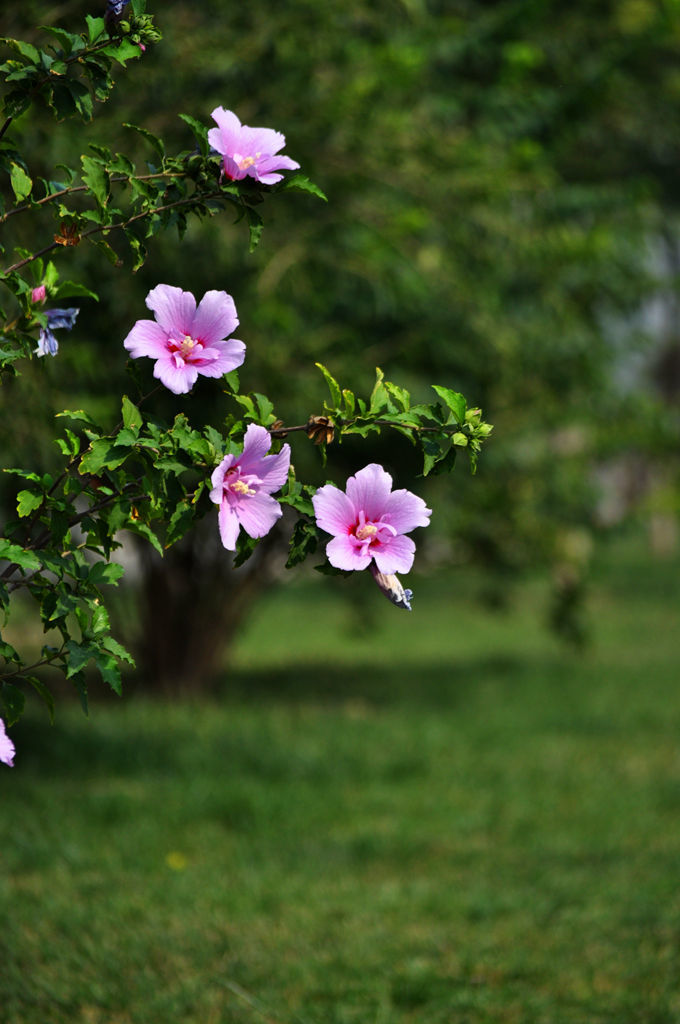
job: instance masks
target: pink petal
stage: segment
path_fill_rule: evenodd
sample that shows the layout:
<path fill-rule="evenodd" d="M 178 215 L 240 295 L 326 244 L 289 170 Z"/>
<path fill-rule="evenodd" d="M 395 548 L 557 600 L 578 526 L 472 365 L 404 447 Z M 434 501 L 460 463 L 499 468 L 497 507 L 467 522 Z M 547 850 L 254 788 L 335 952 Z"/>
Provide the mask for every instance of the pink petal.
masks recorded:
<path fill-rule="evenodd" d="M 261 174 L 284 169 L 294 170 L 299 168 L 300 164 L 290 158 L 283 155 L 275 155 L 273 156 L 264 158 L 258 161 L 258 170 Z"/>
<path fill-rule="evenodd" d="M 259 538 L 267 534 L 282 514 L 282 509 L 278 502 L 268 494 L 260 493 L 245 498 L 238 504 L 237 514 L 241 524 L 248 535 L 254 538 Z"/>
<path fill-rule="evenodd" d="M 362 570 L 367 568 L 371 561 L 371 556 L 363 548 L 352 543 L 352 538 L 346 535 L 334 537 L 328 544 L 326 548 L 326 554 L 331 565 L 337 568 L 347 570 Z"/>
<path fill-rule="evenodd" d="M 0 718 L 0 761 L 9 766 L 13 766 L 13 761 L 15 754 L 15 747 L 12 741 L 6 732 L 4 721 Z"/>
<path fill-rule="evenodd" d="M 404 573 L 409 571 L 413 564 L 415 551 L 415 543 L 410 537 L 398 536 L 391 539 L 389 544 L 375 545 L 371 550 L 372 556 L 379 571 L 385 574 Z"/>
<path fill-rule="evenodd" d="M 291 453 L 290 446 L 285 443 L 279 453 L 266 456 L 261 463 L 257 474 L 261 482 L 260 486 L 262 490 L 272 493 L 284 485 L 288 477 Z"/>
<path fill-rule="evenodd" d="M 401 489 L 390 493 L 385 508 L 385 521 L 394 527 L 401 534 L 407 533 L 415 528 L 429 525 L 430 510 L 422 499 L 406 489 Z"/>
<path fill-rule="evenodd" d="M 259 475 L 260 468 L 264 457 L 271 447 L 272 440 L 268 431 L 260 425 L 250 424 L 245 432 L 243 452 L 237 461 L 244 473 Z"/>
<path fill-rule="evenodd" d="M 192 293 L 184 291 L 178 287 L 160 284 L 148 293 L 146 300 L 147 307 L 153 311 L 157 320 L 168 332 L 177 335 L 190 334 L 196 307 L 195 299 Z"/>
<path fill-rule="evenodd" d="M 376 464 L 370 464 L 348 479 L 346 488 L 348 496 L 357 512 L 363 510 L 368 520 L 377 520 L 384 513 L 391 490 L 392 484 L 392 478 L 382 467 Z"/>
<path fill-rule="evenodd" d="M 224 153 L 225 149 L 215 141 L 215 136 L 219 133 L 219 143 L 228 145 L 229 151 L 233 152 L 239 140 L 242 129 L 241 123 L 236 114 L 221 107 L 217 107 L 213 110 L 211 115 L 217 124 L 219 129 L 210 129 L 208 133 L 209 144 L 220 152 Z"/>
<path fill-rule="evenodd" d="M 226 499 L 221 502 L 218 516 L 218 520 L 221 540 L 224 548 L 233 552 L 236 548 L 236 544 L 240 526 L 238 517 L 236 513 L 229 505 Z"/>
<path fill-rule="evenodd" d="M 357 516 L 354 507 L 347 495 L 332 484 L 327 484 L 317 490 L 312 499 L 317 524 L 320 528 L 333 535 L 347 535 L 350 529 L 356 524 Z"/>
<path fill-rule="evenodd" d="M 225 175 L 233 180 L 241 180 L 246 177 L 248 173 L 248 169 L 241 169 L 236 162 L 224 153 L 223 159 L 223 163 Z"/>
<path fill-rule="evenodd" d="M 268 156 L 278 153 L 285 145 L 285 136 L 281 133 L 269 128 L 259 127 L 252 127 L 243 125 L 240 142 L 244 156 L 255 156 L 256 152 Z"/>
<path fill-rule="evenodd" d="M 235 459 L 234 454 L 228 454 L 214 470 L 211 477 L 211 483 L 213 490 L 210 491 L 209 499 L 217 504 L 221 504 L 223 495 L 223 482 L 227 471 L 232 465 Z"/>
<path fill-rule="evenodd" d="M 271 185 L 275 184 L 283 179 L 283 175 L 279 174 L 269 173 L 261 175 L 256 165 L 254 165 L 245 172 L 256 180 L 264 184 Z"/>
<path fill-rule="evenodd" d="M 213 290 L 205 293 L 198 306 L 195 313 L 190 333 L 193 338 L 201 341 L 207 346 L 223 340 L 234 331 L 239 322 L 233 298 L 225 292 Z"/>
<path fill-rule="evenodd" d="M 211 351 L 217 351 L 217 355 L 213 357 L 210 361 L 203 364 L 200 358 L 193 362 L 198 367 L 201 374 L 211 377 L 220 377 L 224 374 L 229 372 L 242 364 L 245 358 L 246 347 L 244 343 L 236 339 L 229 339 L 220 345 L 216 345 Z"/>
<path fill-rule="evenodd" d="M 124 341 L 124 346 L 130 353 L 133 358 L 148 356 L 158 359 L 167 353 L 167 333 L 156 321 L 148 320 L 138 320 L 132 328 Z"/>
<path fill-rule="evenodd" d="M 198 370 L 189 363 L 177 367 L 173 358 L 162 358 L 157 361 L 154 368 L 153 375 L 175 394 L 184 394 L 190 391 L 198 376 Z"/>

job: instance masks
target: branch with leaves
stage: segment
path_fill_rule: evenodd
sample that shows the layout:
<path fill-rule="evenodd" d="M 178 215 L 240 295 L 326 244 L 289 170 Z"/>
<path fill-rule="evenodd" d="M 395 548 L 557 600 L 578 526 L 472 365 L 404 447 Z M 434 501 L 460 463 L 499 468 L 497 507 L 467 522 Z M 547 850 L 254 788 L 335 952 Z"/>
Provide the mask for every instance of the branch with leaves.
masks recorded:
<path fill-rule="evenodd" d="M 413 562 L 415 545 L 409 533 L 428 524 L 431 511 L 418 496 L 392 487 L 392 477 L 371 461 L 348 480 L 344 492 L 330 482 L 318 489 L 298 478 L 288 436 L 303 434 L 319 448 L 324 465 L 333 446 L 351 435 L 365 439 L 393 429 L 421 451 L 424 476 L 452 470 L 459 452 L 466 450 L 472 470 L 491 428 L 458 391 L 434 384 L 435 401 L 414 404 L 408 391 L 377 370 L 374 388 L 365 399 L 342 385 L 319 363 L 330 397 L 298 425 L 285 426 L 269 396 L 241 390 L 238 369 L 246 358 L 246 345 L 231 336 L 238 322 L 234 300 L 224 291 L 208 290 L 200 301 L 183 289 L 159 283 L 146 298 L 155 319 L 138 319 L 119 343 L 121 359 L 152 358 L 156 390 L 139 383 L 143 370 L 129 361 L 133 398 L 121 396 L 120 421 L 112 429 L 86 409 L 56 412 L 64 427 L 55 439 L 62 465 L 56 474 L 9 466 L 4 470 L 21 481 L 15 500 L 16 514 L 5 523 L 0 543 L 0 605 L 8 619 L 16 592 L 28 594 L 49 640 L 38 659 L 27 657 L 5 638 L 0 638 L 0 710 L 10 726 L 22 712 L 27 686 L 36 690 L 53 713 L 53 698 L 41 670 L 58 670 L 75 685 L 85 708 L 90 665 L 119 694 L 122 686 L 121 665 L 134 663 L 129 653 L 112 634 L 104 587 L 117 584 L 124 570 L 114 559 L 126 531 L 142 538 L 161 555 L 206 515 L 216 515 L 215 526 L 236 567 L 244 563 L 287 507 L 291 523 L 287 567 L 296 566 L 325 542 L 330 572 L 371 571 L 379 587 L 397 606 L 410 609 L 410 594 L 397 579 Z M 73 329 L 79 309 L 51 305 L 95 294 L 78 281 L 63 280 L 56 264 L 84 240 L 93 243 L 119 271 L 124 261 L 109 240 L 114 234 L 125 238 L 132 253 L 132 271 L 145 263 L 150 238 L 174 226 L 181 241 L 190 215 L 200 219 L 231 209 L 248 224 L 251 250 L 258 242 L 264 225 L 259 207 L 294 189 L 325 198 L 282 150 L 286 140 L 275 130 L 243 126 L 235 114 L 220 107 L 212 112 L 213 128 L 185 115 L 193 148 L 170 157 L 163 141 L 144 128 L 133 128 L 149 145 L 153 156 L 140 171 L 130 158 L 93 143 L 77 169 L 62 167 L 62 181 L 35 178 L 10 131 L 13 119 L 41 98 L 57 117 L 91 118 L 95 100 L 105 100 L 113 86 L 111 66 L 125 63 L 160 38 L 141 0 L 133 0 L 128 17 L 125 0 L 108 0 L 115 17 L 87 20 L 87 31 L 79 36 L 54 28 L 49 49 L 5 39 L 15 56 L 0 67 L 6 87 L 0 159 L 13 195 L 0 207 L 2 225 L 51 214 L 56 223 L 51 240 L 33 250 L 14 246 L 0 279 L 13 304 L 4 318 L 0 381 L 20 377 L 24 360 L 58 355 L 56 331 Z M 220 422 L 195 428 L 180 404 L 200 376 L 213 378 L 226 400 Z M 167 423 L 149 406 L 161 385 L 176 395 L 181 410 Z"/>

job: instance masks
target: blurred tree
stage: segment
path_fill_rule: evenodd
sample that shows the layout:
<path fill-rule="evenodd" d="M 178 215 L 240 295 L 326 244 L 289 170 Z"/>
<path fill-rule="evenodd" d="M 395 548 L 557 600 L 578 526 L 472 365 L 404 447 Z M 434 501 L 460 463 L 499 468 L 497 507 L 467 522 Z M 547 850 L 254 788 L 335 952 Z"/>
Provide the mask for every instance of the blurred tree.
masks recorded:
<path fill-rule="evenodd" d="M 556 566 L 555 622 L 578 637 L 577 606 L 594 518 L 594 462 L 639 445 L 648 452 L 677 425 L 639 397 L 644 382 L 629 372 L 630 354 L 650 344 L 637 315 L 660 285 L 676 296 L 677 269 L 651 257 L 651 248 L 666 233 L 674 240 L 680 202 L 677 173 L 680 154 L 680 26 L 677 0 L 578 0 L 567 7 L 544 0 L 446 0 L 345 0 L 227 3 L 211 0 L 195 6 L 168 0 L 157 14 L 166 38 L 132 72 L 106 113 L 107 144 L 114 146 L 129 121 L 187 142 L 180 111 L 206 121 L 218 104 L 235 110 L 244 122 L 275 127 L 287 134 L 287 151 L 326 192 L 331 202 L 311 216 L 303 198 L 292 198 L 267 227 L 260 248 L 245 262 L 233 238 L 242 228 L 211 221 L 191 228 L 183 249 L 157 245 L 135 280 L 113 273 L 99 280 L 91 253 L 78 254 L 86 282 L 100 293 L 101 305 L 87 314 L 98 331 L 86 339 L 76 330 L 54 366 L 29 368 L 35 388 L 53 388 L 65 404 L 107 403 L 99 372 L 102 361 L 115 373 L 121 356 L 114 344 L 143 312 L 144 295 L 160 280 L 194 290 L 225 288 L 235 296 L 249 353 L 241 380 L 282 384 L 278 414 L 289 423 L 319 411 L 320 380 L 309 371 L 315 359 L 326 363 L 341 381 L 368 387 L 376 363 L 424 397 L 432 380 L 445 379 L 483 407 L 497 431 L 472 492 L 464 473 L 455 476 L 455 502 L 435 479 L 416 485 L 437 511 L 430 545 L 438 558 L 475 559 L 497 575 L 496 597 L 516 572 L 541 563 Z M 146 571 L 142 604 L 146 678 L 170 687 L 209 681 L 222 655 L 218 645 L 208 658 L 198 620 L 209 594 L 215 610 L 214 630 L 226 638 L 258 589 L 256 578 L 232 576 L 199 534 L 191 548 Z M 37 23 L 76 22 L 88 9 L 80 0 L 67 0 L 57 9 L 34 1 L 6 4 L 7 31 L 35 32 Z M 70 144 L 68 130 L 53 134 L 47 118 L 34 129 L 36 164 L 47 174 Z M 23 422 L 14 410 L 1 428 L 3 442 L 35 447 L 42 426 Z M 416 468 L 406 441 L 401 449 L 376 448 L 375 455 L 405 483 Z M 187 625 L 169 637 L 154 612 L 164 600 Z M 350 472 L 360 467 L 350 444 L 333 456 Z M 193 417 L 210 397 L 200 387 L 191 398 Z M 298 442 L 293 457 L 301 462 L 313 456 Z M 267 580 L 265 552 L 257 576 Z"/>

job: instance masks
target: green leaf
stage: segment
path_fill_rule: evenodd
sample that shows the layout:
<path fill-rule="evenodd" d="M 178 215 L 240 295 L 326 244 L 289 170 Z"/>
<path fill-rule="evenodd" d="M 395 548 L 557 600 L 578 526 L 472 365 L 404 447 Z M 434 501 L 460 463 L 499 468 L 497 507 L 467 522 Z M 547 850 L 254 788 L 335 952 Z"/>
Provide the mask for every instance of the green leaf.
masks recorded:
<path fill-rule="evenodd" d="M 10 176 L 12 188 L 16 198 L 19 203 L 28 197 L 33 187 L 33 181 L 19 164 L 13 162 L 11 165 L 11 172 Z"/>
<path fill-rule="evenodd" d="M 296 174 L 286 179 L 280 186 L 279 191 L 297 190 L 312 194 L 327 202 L 327 197 L 320 188 L 304 175 L 300 174 Z"/>
<path fill-rule="evenodd" d="M 246 207 L 246 217 L 249 228 L 249 252 L 253 253 L 257 247 L 261 238 L 264 226 L 262 219 L 258 212 L 251 207 Z"/>
<path fill-rule="evenodd" d="M 82 48 L 82 42 L 79 36 L 74 35 L 58 27 L 44 25 L 39 28 L 44 31 L 54 36 L 62 44 L 65 56 L 67 56 L 73 51 L 74 47 L 78 50 Z"/>
<path fill-rule="evenodd" d="M 165 148 L 162 140 L 146 129 L 124 121 L 123 127 L 128 128 L 136 132 L 144 138 L 149 143 L 163 161 L 165 154 Z"/>
<path fill-rule="evenodd" d="M 25 702 L 25 694 L 20 688 L 8 682 L 4 682 L 0 689 L 0 700 L 3 705 L 3 717 L 9 726 L 13 725 L 20 717 L 23 711 Z"/>
<path fill-rule="evenodd" d="M 285 568 L 290 568 L 301 562 L 316 550 L 319 540 L 319 533 L 314 523 L 304 519 L 299 519 L 294 527 L 289 546 L 289 553 Z"/>
<path fill-rule="evenodd" d="M 68 658 L 66 670 L 66 678 L 71 678 L 82 670 L 98 650 L 91 642 L 80 643 L 74 640 L 69 640 L 66 644 L 66 649 L 68 653 Z"/>
<path fill-rule="evenodd" d="M 3 538 L 0 538 L 0 559 L 5 559 L 21 568 L 30 572 L 40 570 L 42 566 L 41 560 L 32 552 L 24 549 L 18 545 L 13 544 Z"/>
<path fill-rule="evenodd" d="M 114 638 L 110 636 L 102 642 L 102 649 L 114 654 L 119 660 L 122 660 L 133 666 L 135 665 L 135 660 L 125 648 Z"/>
<path fill-rule="evenodd" d="M 54 714 L 55 708 L 53 695 L 46 685 L 38 678 L 34 676 L 25 676 L 26 680 L 34 689 L 39 695 L 47 707 L 49 713 L 50 723 L 54 725 Z"/>
<path fill-rule="evenodd" d="M 99 301 L 98 295 L 84 285 L 78 282 L 66 281 L 60 284 L 53 294 L 53 298 L 56 300 L 73 297 L 87 297 Z"/>
<path fill-rule="evenodd" d="M 88 28 L 88 39 L 90 44 L 94 43 L 105 31 L 105 25 L 103 17 L 95 18 L 89 15 L 86 15 L 86 20 Z"/>
<path fill-rule="evenodd" d="M 36 66 L 40 66 L 41 52 L 31 44 L 21 40 L 1 36 L 0 41 L 31 62 Z"/>
<path fill-rule="evenodd" d="M 124 574 L 124 567 L 118 563 L 114 562 L 105 562 L 95 562 L 90 571 L 88 577 L 88 582 L 98 586 L 104 584 L 115 584 Z"/>
<path fill-rule="evenodd" d="M 463 424 L 465 421 L 465 415 L 467 407 L 466 399 L 463 395 L 443 386 L 433 385 L 433 388 L 439 396 L 452 411 L 458 423 Z"/>
<path fill-rule="evenodd" d="M 82 176 L 83 180 L 88 187 L 98 203 L 103 209 L 106 205 L 108 200 L 110 188 L 108 174 L 100 162 L 88 156 L 82 155 L 81 160 L 83 169 Z"/>
<path fill-rule="evenodd" d="M 129 399 L 127 395 L 124 395 L 122 401 L 122 415 L 124 426 L 138 435 L 140 429 L 143 421 L 142 415 L 136 405 Z"/>
<path fill-rule="evenodd" d="M 43 503 L 44 497 L 43 493 L 37 493 L 26 490 L 21 490 L 17 496 L 17 512 L 20 517 L 24 517 L 29 515 Z"/>
<path fill-rule="evenodd" d="M 339 408 L 342 403 L 342 393 L 339 385 L 335 379 L 323 364 L 316 362 L 315 365 L 320 370 L 324 377 L 329 388 L 333 410 Z"/>
<path fill-rule="evenodd" d="M 186 114 L 179 114 L 179 116 L 191 129 L 198 143 L 201 154 L 206 157 L 209 151 L 208 137 L 208 128 L 196 119 Z"/>
<path fill-rule="evenodd" d="M 114 656 L 103 651 L 97 651 L 94 655 L 95 664 L 104 682 L 106 682 L 116 694 L 120 696 L 122 692 L 122 685 L 120 668 Z"/>

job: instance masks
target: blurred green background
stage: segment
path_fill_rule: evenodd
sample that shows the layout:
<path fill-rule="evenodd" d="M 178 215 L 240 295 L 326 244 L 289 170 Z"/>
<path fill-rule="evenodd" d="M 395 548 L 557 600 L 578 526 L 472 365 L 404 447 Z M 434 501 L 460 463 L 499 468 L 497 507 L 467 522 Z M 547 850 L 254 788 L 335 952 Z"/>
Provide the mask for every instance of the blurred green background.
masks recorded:
<path fill-rule="evenodd" d="M 170 235 L 153 243 L 147 265 L 134 276 L 84 249 L 62 254 L 61 270 L 97 291 L 55 359 L 32 364 L 3 394 L 0 443 L 14 464 L 51 463 L 52 412 L 81 405 L 112 418 L 124 380 L 121 342 L 159 280 L 196 291 L 222 287 L 234 295 L 248 352 L 241 383 L 270 394 L 282 419 L 298 423 L 320 408 L 324 389 L 312 363 L 321 359 L 347 387 L 369 389 L 376 364 L 420 399 L 438 382 L 462 391 L 497 426 L 473 478 L 462 460 L 451 477 L 423 480 L 407 441 L 335 446 L 325 471 L 310 444 L 294 438 L 294 462 L 319 483 L 378 461 L 434 508 L 432 526 L 418 535 L 414 612 L 408 617 L 383 601 L 369 577 L 329 581 L 308 570 L 281 579 L 285 529 L 249 572 L 231 573 L 211 513 L 194 540 L 162 562 L 138 554 L 118 615 L 141 666 L 122 705 L 95 702 L 90 721 L 66 706 L 52 728 L 38 707 L 14 731 L 18 767 L 2 773 L 0 1006 L 8 1024 L 158 1024 L 256 1021 L 348 1024 L 608 1021 L 674 1024 L 680 1021 L 678 547 L 680 5 L 676 2 L 378 2 L 170 3 L 153 9 L 165 40 L 119 76 L 120 90 L 86 130 L 33 113 L 21 125 L 36 175 L 73 160 L 93 140 L 149 160 L 127 120 L 162 134 L 180 149 L 192 144 L 179 112 L 206 122 L 217 104 L 287 135 L 286 151 L 328 195 L 329 204 L 292 194 L 264 207 L 266 227 L 259 249 L 248 257 L 246 231 L 225 216 L 191 227 L 182 246 Z M 3 33 L 37 39 L 41 23 L 76 28 L 90 7 L 70 0 L 50 6 L 28 1 L 3 5 Z M 209 382 L 181 403 L 192 418 L 223 415 Z M 147 699 L 154 688 L 183 697 L 164 704 Z M 168 395 L 158 407 L 170 417 L 179 407 Z"/>
<path fill-rule="evenodd" d="M 461 391 L 497 426 L 474 479 L 461 461 L 452 478 L 420 480 L 414 451 L 405 440 L 335 445 L 327 472 L 305 438 L 295 437 L 293 457 L 301 475 L 338 481 L 370 461 L 379 461 L 436 509 L 431 527 L 421 535 L 418 567 L 476 565 L 485 572 L 478 590 L 491 607 L 507 603 L 521 574 L 541 568 L 552 575 L 552 624 L 574 643 L 589 633 L 582 599 L 595 546 L 632 517 L 640 519 L 662 557 L 677 544 L 680 354 L 677 327 L 680 100 L 678 4 L 640 0 L 564 5 L 542 2 L 456 3 L 388 2 L 164 4 L 156 14 L 165 39 L 119 75 L 119 89 L 90 126 L 55 125 L 48 112 L 33 111 L 20 122 L 32 172 L 51 176 L 60 160 L 73 161 L 89 142 L 102 141 L 145 162 L 154 156 L 124 122 L 144 125 L 180 148 L 192 146 L 181 112 L 208 122 L 215 105 L 234 109 L 245 123 L 273 126 L 287 135 L 286 150 L 329 196 L 328 205 L 308 196 L 288 195 L 264 207 L 266 230 L 257 253 L 247 256 L 245 227 L 222 216 L 191 226 L 183 245 L 169 234 L 153 242 L 147 265 L 133 277 L 123 242 L 117 243 L 124 266 L 114 269 L 92 248 L 59 253 L 62 273 L 82 278 L 102 299 L 86 303 L 57 360 L 36 362 L 6 393 L 0 441 L 18 463 L 52 460 L 52 411 L 83 406 L 112 418 L 125 380 L 120 342 L 144 311 L 144 296 L 159 280 L 196 291 L 222 287 L 234 295 L 249 353 L 241 375 L 244 388 L 269 392 L 283 421 L 299 423 L 320 410 L 325 388 L 313 363 L 321 359 L 343 383 L 358 391 L 370 389 L 376 364 L 421 400 L 437 382 Z M 223 556 L 210 513 L 204 528 L 163 562 L 144 552 L 126 629 L 147 679 L 169 692 L 213 685 L 253 603 L 281 564 L 285 534 L 236 578 Z M 4 5 L 5 31 L 40 39 L 39 24 L 78 25 L 89 7 L 73 0 L 54 6 L 31 2 Z M 180 405 L 195 419 L 222 417 L 221 397 L 203 380 Z M 32 226 L 16 217 L 17 241 L 26 244 L 54 233 L 52 221 Z M 180 408 L 175 398 L 160 396 L 157 409 L 171 417 Z M 223 644 L 211 644 L 201 624 L 210 615 Z"/>

